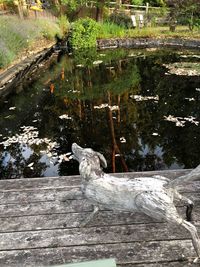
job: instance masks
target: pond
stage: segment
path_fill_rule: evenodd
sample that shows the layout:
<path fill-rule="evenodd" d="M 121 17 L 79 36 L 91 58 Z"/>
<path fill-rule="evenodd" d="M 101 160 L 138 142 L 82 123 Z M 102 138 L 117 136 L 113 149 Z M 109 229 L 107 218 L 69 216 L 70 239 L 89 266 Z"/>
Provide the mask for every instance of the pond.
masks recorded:
<path fill-rule="evenodd" d="M 200 66 L 200 54 L 196 51 L 184 51 L 148 49 L 144 50 L 119 50 L 76 52 L 75 55 L 59 54 L 54 55 L 48 63 L 37 71 L 34 76 L 17 88 L 15 93 L 2 101 L 0 107 L 0 179 L 31 177 L 68 175 L 78 174 L 78 164 L 73 159 L 71 153 L 71 144 L 75 142 L 85 147 L 90 147 L 104 154 L 108 163 L 107 172 L 141 171 L 186 168 L 192 168 L 200 163 Z"/>

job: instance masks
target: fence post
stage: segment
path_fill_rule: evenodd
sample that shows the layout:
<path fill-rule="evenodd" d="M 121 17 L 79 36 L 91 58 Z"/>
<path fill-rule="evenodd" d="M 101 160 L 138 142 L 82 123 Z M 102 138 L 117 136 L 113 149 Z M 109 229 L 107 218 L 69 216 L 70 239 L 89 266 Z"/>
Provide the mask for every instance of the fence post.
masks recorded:
<path fill-rule="evenodd" d="M 146 4 L 146 15 L 148 15 L 149 5 L 148 1 Z"/>

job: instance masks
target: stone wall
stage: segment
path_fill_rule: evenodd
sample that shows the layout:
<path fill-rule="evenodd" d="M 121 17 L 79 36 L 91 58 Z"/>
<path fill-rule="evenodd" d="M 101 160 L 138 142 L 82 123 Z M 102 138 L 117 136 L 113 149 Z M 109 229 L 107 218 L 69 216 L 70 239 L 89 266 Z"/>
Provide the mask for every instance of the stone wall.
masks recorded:
<path fill-rule="evenodd" d="M 189 48 L 193 48 L 195 49 L 200 48 L 200 40 L 191 40 L 175 38 L 176 39 L 164 39 L 144 38 L 114 38 L 112 39 L 101 39 L 97 40 L 97 45 L 98 49 L 117 48 L 144 48 L 165 47 L 176 47 Z"/>

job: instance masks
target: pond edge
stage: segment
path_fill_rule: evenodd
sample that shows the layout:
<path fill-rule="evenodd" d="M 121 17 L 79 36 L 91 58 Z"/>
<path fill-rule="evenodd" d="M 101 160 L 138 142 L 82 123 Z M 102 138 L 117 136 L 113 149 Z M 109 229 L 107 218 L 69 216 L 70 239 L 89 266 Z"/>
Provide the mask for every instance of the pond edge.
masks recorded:
<path fill-rule="evenodd" d="M 107 39 L 97 39 L 97 49 L 99 50 L 121 48 L 159 48 L 163 47 L 196 49 L 200 49 L 200 40 L 193 40 L 177 38 L 160 39 L 156 38 L 111 38 Z M 10 94 L 24 79 L 28 77 L 38 68 L 40 63 L 49 58 L 55 51 L 55 45 L 53 45 L 49 48 L 46 48 L 40 52 L 30 57 L 11 67 L 0 74 L 0 97 L 4 98 Z M 65 45 L 60 48 L 65 50 L 68 48 L 65 41 Z"/>
<path fill-rule="evenodd" d="M 54 49 L 54 44 L 49 47 L 43 49 L 42 51 L 38 52 L 31 56 L 26 58 L 18 63 L 10 67 L 4 71 L 0 74 L 0 97 L 3 99 L 14 91 L 17 86 L 26 78 L 31 78 L 31 76 L 38 68 L 43 67 L 39 65 L 46 60 L 48 60 L 51 56 L 55 50 Z"/>
<path fill-rule="evenodd" d="M 107 49 L 112 48 L 110 49 L 119 48 L 151 48 L 162 47 L 185 48 L 196 49 L 200 48 L 200 40 L 195 40 L 176 38 L 170 38 L 166 39 L 160 38 L 112 38 L 110 39 L 98 39 L 97 42 L 97 48 L 101 50 L 102 49 Z"/>

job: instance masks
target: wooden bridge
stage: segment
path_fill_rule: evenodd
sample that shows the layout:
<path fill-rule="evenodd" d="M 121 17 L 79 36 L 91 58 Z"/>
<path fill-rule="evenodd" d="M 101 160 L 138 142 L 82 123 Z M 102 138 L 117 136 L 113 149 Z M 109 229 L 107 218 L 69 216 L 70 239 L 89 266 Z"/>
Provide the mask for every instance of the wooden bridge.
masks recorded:
<path fill-rule="evenodd" d="M 172 227 L 166 223 L 155 221 L 148 217 L 140 214 L 120 213 L 116 213 L 103 209 L 98 213 L 93 221 L 84 228 L 79 227 L 81 221 L 91 212 L 92 208 L 91 204 L 85 199 L 70 199 L 66 202 L 59 201 L 73 190 L 79 190 L 80 186 L 80 176 L 69 176 L 67 177 L 43 178 L 11 180 L 4 180 L 0 181 L 0 266 L 12 267 L 35 266 L 33 267 L 58 265 L 66 263 L 78 262 L 109 258 L 115 258 L 118 267 L 183 267 L 194 266 L 190 262 L 195 258 L 195 254 L 189 234 L 184 229 L 177 227 Z M 195 202 L 195 206 L 193 218 L 196 226 L 200 234 L 200 182 L 198 181 L 180 190 Z M 155 174 L 160 174 L 173 179 L 178 176 L 188 172 L 188 170 L 180 170 L 176 171 L 170 171 L 116 174 L 116 177 L 128 176 L 132 178 L 140 176 L 149 176 Z M 177 203 L 179 211 L 185 217 L 185 208 Z"/>

